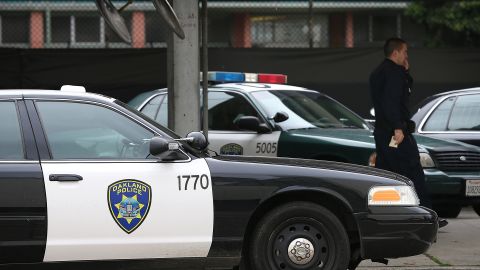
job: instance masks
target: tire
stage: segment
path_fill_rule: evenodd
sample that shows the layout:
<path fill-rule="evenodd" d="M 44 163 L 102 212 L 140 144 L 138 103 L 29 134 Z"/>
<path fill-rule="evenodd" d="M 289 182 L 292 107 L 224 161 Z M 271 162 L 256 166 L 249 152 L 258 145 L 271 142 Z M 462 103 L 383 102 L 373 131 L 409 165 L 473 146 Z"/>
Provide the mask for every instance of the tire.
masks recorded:
<path fill-rule="evenodd" d="M 448 218 L 457 218 L 460 213 L 462 209 L 462 207 L 461 206 L 457 206 L 453 205 L 455 206 L 442 206 L 434 207 L 434 209 L 437 213 L 439 217 Z"/>
<path fill-rule="evenodd" d="M 474 210 L 477 214 L 478 215 L 480 216 L 480 204 L 474 204 L 476 205 L 472 205 L 472 206 Z"/>
<path fill-rule="evenodd" d="M 251 239 L 249 251 L 249 260 L 252 270 L 283 270 L 314 269 L 343 270 L 347 269 L 350 258 L 350 251 L 349 238 L 343 225 L 333 213 L 319 205 L 307 202 L 294 202 L 283 205 L 268 212 L 257 225 Z M 296 257 L 293 252 L 296 252 Z"/>

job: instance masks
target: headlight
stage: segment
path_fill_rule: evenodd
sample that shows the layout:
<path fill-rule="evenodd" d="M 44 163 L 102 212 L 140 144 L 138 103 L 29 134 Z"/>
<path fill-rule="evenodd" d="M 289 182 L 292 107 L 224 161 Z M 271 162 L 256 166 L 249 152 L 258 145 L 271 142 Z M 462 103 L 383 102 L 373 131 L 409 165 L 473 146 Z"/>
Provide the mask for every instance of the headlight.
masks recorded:
<path fill-rule="evenodd" d="M 419 200 L 417 195 L 413 187 L 409 186 L 375 186 L 370 189 L 368 196 L 368 205 L 371 206 L 419 206 Z"/>
<path fill-rule="evenodd" d="M 435 164 L 433 160 L 429 154 L 421 152 L 420 155 L 420 162 L 422 167 L 425 168 L 431 168 L 435 167 Z"/>

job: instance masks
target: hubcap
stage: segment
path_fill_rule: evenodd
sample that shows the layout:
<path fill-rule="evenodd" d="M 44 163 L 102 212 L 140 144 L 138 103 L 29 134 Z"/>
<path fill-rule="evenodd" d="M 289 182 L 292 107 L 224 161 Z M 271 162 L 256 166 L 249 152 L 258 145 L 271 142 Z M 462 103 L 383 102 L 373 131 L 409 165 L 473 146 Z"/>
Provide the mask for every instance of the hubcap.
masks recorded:
<path fill-rule="evenodd" d="M 292 240 L 288 247 L 288 255 L 291 261 L 296 264 L 303 265 L 307 264 L 308 263 L 313 259 L 315 250 L 313 244 L 308 240 L 304 238 L 299 238 Z"/>
<path fill-rule="evenodd" d="M 324 229 L 321 223 L 311 219 L 305 218 L 292 218 L 281 223 L 273 233 L 274 236 L 269 241 L 268 247 L 271 251 L 269 258 L 271 269 L 287 270 L 302 269 L 315 269 L 320 270 L 324 269 L 328 262 L 331 253 L 329 243 L 331 237 Z"/>

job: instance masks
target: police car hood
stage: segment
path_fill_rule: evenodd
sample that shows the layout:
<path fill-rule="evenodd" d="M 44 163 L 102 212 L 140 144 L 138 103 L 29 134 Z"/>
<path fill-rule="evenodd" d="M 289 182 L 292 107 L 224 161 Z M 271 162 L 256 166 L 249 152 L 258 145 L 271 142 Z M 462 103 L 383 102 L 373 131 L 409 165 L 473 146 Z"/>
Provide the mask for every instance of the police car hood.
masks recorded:
<path fill-rule="evenodd" d="M 294 129 L 286 131 L 292 136 L 296 136 L 303 137 L 303 139 L 317 140 L 321 140 L 330 142 L 334 144 L 347 145 L 355 147 L 359 147 L 359 146 L 372 149 L 375 149 L 375 143 L 372 131 L 363 129 L 348 129 L 326 128 L 307 128 L 303 129 Z"/>
<path fill-rule="evenodd" d="M 280 165 L 303 167 L 331 170 L 342 171 L 352 173 L 357 173 L 398 180 L 407 184 L 411 185 L 411 181 L 407 178 L 397 174 L 387 171 L 370 167 L 359 165 L 338 162 L 318 160 L 291 158 L 264 157 L 254 156 L 228 155 L 221 155 L 213 158 L 220 160 L 240 162 L 257 163 Z"/>

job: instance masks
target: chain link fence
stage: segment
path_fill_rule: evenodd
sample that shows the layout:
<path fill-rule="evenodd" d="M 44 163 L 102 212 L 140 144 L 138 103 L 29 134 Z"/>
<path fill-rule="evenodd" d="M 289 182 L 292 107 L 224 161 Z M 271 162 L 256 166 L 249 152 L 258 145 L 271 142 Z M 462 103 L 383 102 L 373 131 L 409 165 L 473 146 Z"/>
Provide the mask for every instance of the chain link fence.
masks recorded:
<path fill-rule="evenodd" d="M 402 14 L 410 1 L 290 1 L 286 0 L 272 1 L 221 1 L 209 0 L 208 5 L 208 25 L 209 47 L 242 48 L 314 48 L 362 47 L 377 46 L 387 38 L 393 36 L 400 36 L 408 40 L 410 44 L 421 46 L 424 30 Z M 136 1 L 121 13 L 131 31 L 132 43 L 128 44 L 121 41 L 100 16 L 93 0 L 58 0 L 42 1 L 0 0 L 0 47 L 27 48 L 152 48 L 165 47 L 169 32 L 164 26 L 151 1 Z M 127 0 L 113 2 L 117 8 L 121 7 Z"/>

